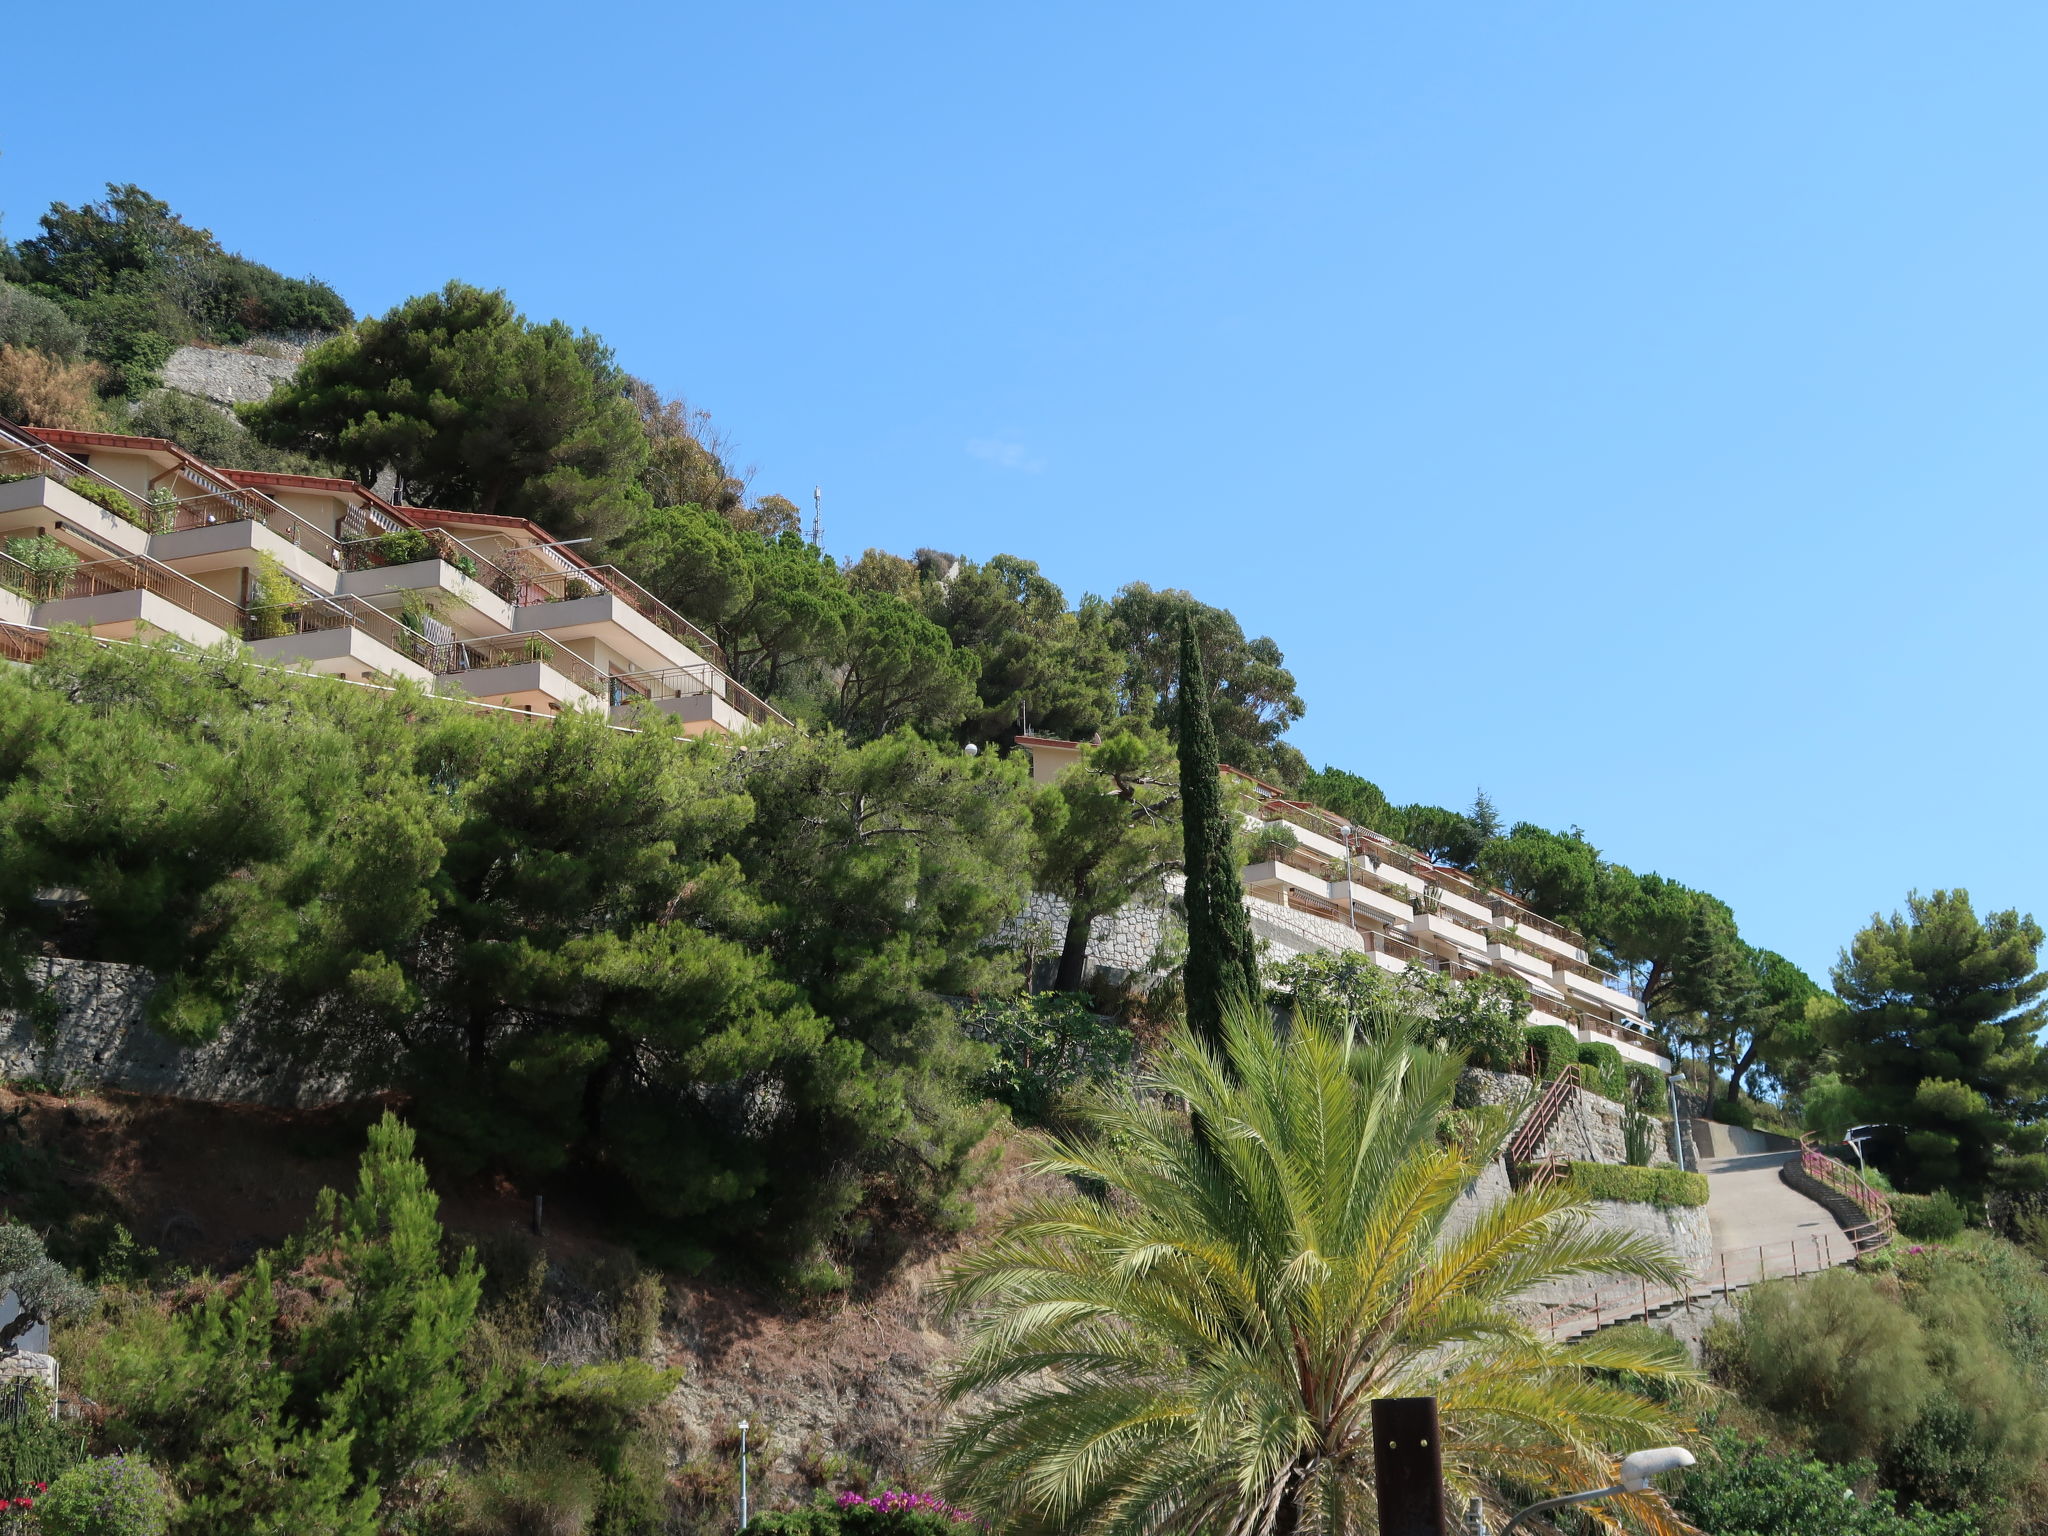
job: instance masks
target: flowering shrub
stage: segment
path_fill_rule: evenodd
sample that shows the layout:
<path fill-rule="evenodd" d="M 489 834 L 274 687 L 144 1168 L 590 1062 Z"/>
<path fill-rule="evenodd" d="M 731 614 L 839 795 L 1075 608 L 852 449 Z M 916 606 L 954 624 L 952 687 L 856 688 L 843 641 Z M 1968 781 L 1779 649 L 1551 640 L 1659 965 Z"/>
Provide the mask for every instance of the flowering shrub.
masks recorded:
<path fill-rule="evenodd" d="M 840 1494 L 836 1501 L 837 1508 L 849 1514 L 857 1510 L 869 1511 L 884 1516 L 905 1516 L 915 1514 L 937 1515 L 955 1523 L 974 1523 L 974 1517 L 967 1512 L 956 1508 L 929 1494 L 893 1491 L 867 1496 L 848 1490 Z"/>

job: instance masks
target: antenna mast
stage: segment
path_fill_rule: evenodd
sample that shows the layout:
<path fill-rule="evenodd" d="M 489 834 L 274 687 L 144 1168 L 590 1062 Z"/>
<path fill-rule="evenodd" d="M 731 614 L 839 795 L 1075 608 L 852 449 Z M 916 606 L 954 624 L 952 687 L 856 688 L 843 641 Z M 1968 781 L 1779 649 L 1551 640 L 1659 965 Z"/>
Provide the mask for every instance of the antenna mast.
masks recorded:
<path fill-rule="evenodd" d="M 821 488 L 814 486 L 814 513 L 811 532 L 811 541 L 814 547 L 821 547 L 822 513 L 821 509 L 822 497 Z"/>

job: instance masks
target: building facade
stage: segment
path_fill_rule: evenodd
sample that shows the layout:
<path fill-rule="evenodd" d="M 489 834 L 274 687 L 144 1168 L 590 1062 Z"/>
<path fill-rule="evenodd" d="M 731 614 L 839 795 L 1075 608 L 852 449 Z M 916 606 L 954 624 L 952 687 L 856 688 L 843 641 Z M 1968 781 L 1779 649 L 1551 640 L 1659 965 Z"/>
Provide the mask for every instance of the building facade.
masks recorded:
<path fill-rule="evenodd" d="M 1224 770 L 1242 792 L 1248 829 L 1285 828 L 1267 839 L 1261 858 L 1242 871 L 1253 931 L 1280 954 L 1352 951 L 1396 974 L 1415 964 L 1459 979 L 1488 973 L 1512 976 L 1528 987 L 1533 1002 L 1527 1023 L 1568 1027 L 1582 1042 L 1606 1041 L 1626 1058 L 1668 1072 L 1673 1068 L 1660 1036 L 1647 1020 L 1632 982 L 1592 965 L 1585 937 L 1531 910 L 1504 891 L 1482 886 L 1461 870 L 1434 864 L 1422 854 L 1233 769 Z M 1048 782 L 1081 759 L 1085 743 L 1021 736 L 1018 744 L 1031 754 L 1034 780 Z"/>
<path fill-rule="evenodd" d="M 407 681 L 489 705 L 539 716 L 586 710 L 623 721 L 651 710 L 685 734 L 738 734 L 781 717 L 729 677 L 715 642 L 612 566 L 595 565 L 533 523 L 519 519 L 396 506 L 351 480 L 213 469 L 166 440 L 0 424 L 0 540 L 32 540 L 0 560 L 0 622 L 30 631 L 75 624 L 105 639 L 164 633 L 203 647 L 237 640 L 258 658 L 362 682 Z"/>

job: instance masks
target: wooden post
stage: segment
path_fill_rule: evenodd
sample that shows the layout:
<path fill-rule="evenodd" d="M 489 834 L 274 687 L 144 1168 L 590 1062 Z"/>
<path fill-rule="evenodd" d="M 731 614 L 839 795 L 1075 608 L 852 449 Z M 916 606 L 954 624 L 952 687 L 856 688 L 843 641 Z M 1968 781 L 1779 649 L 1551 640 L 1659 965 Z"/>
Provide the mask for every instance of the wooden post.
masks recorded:
<path fill-rule="evenodd" d="M 1371 1410 L 1379 1536 L 1446 1536 L 1438 1403 L 1434 1397 L 1374 1399 Z"/>
<path fill-rule="evenodd" d="M 544 1197 L 540 1194 L 535 1194 L 533 1198 L 532 1221 L 533 1236 L 539 1237 L 544 1235 L 543 1215 L 544 1211 Z"/>

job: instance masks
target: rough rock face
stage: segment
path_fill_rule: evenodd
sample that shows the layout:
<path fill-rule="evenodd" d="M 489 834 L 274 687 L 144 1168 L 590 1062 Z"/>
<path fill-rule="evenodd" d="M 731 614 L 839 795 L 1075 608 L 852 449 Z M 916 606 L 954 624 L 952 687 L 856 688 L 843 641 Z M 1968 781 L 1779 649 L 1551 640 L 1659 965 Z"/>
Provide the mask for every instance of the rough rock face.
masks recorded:
<path fill-rule="evenodd" d="M 307 347 L 302 338 L 262 338 L 257 344 L 261 351 L 192 346 L 179 347 L 168 360 L 162 373 L 166 386 L 195 395 L 222 407 L 267 399 L 275 384 L 294 375 Z"/>
<path fill-rule="evenodd" d="M 102 1088 L 209 1102 L 264 1104 L 304 1108 L 339 1102 L 362 1093 L 340 1074 L 309 1070 L 262 1045 L 262 1031 L 238 1022 L 207 1045 L 185 1046 L 164 1037 L 146 1023 L 146 1007 L 155 982 L 148 972 L 134 966 L 48 957 L 30 962 L 30 973 L 49 1006 L 42 1023 L 28 1012 L 0 1010 L 0 1079 L 38 1082 L 67 1093 Z"/>

